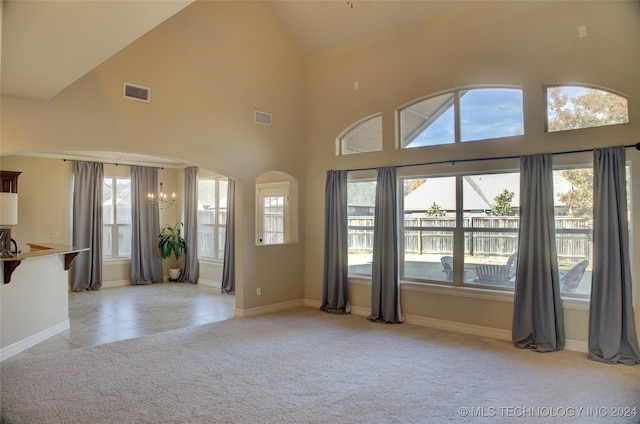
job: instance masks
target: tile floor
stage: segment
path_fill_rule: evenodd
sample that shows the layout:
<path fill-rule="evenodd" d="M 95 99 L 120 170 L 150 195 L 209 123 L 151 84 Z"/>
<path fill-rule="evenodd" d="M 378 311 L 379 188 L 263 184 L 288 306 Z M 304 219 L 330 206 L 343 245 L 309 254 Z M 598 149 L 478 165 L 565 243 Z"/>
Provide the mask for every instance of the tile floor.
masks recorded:
<path fill-rule="evenodd" d="M 205 286 L 180 283 L 162 283 L 152 285 L 105 288 L 97 291 L 69 293 L 69 307 L 70 329 L 8 359 L 9 361 L 28 357 L 117 341 L 165 331 L 229 319 L 234 316 L 235 296 L 221 294 L 219 289 Z"/>

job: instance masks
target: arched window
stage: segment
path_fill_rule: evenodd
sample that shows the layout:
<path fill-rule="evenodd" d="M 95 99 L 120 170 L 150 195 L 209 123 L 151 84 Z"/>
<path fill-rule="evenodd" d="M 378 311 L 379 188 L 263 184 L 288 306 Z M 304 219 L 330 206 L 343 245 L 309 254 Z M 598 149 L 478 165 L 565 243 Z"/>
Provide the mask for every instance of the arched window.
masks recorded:
<path fill-rule="evenodd" d="M 341 133 L 336 140 L 337 144 L 337 155 L 344 155 L 358 153 L 382 151 L 382 114 L 376 114 L 367 117 L 355 123 Z"/>
<path fill-rule="evenodd" d="M 398 108 L 400 148 L 411 148 L 516 136 L 524 135 L 522 90 L 518 88 L 490 87 L 486 88 L 465 88 L 427 97 Z"/>
<path fill-rule="evenodd" d="M 577 85 L 546 86 L 546 132 L 553 132 L 603 126 L 607 126 L 628 123 L 628 102 L 626 97 L 603 89 Z"/>

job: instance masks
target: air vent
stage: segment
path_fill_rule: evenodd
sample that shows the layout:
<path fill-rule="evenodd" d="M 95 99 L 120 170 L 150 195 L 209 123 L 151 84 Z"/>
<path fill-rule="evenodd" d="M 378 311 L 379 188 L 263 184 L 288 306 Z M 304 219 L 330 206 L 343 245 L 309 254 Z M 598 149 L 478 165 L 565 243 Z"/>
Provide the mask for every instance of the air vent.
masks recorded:
<path fill-rule="evenodd" d="M 146 102 L 150 102 L 150 89 L 146 87 L 139 86 L 128 83 L 124 83 L 124 97 L 129 99 L 141 101 Z"/>
<path fill-rule="evenodd" d="M 271 126 L 271 115 L 272 114 L 264 112 L 256 111 L 254 113 L 254 122 L 258 124 L 267 125 Z"/>

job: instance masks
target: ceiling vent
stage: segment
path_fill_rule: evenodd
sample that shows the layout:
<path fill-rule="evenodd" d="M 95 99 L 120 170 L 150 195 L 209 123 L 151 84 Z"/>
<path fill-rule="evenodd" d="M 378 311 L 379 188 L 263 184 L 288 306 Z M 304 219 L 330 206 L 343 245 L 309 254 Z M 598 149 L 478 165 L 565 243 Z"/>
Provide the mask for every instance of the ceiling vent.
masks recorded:
<path fill-rule="evenodd" d="M 271 115 L 272 114 L 264 112 L 256 111 L 254 113 L 254 122 L 258 124 L 266 125 L 271 126 Z"/>
<path fill-rule="evenodd" d="M 148 103 L 150 100 L 150 90 L 149 88 L 131 84 L 124 82 L 124 97 L 129 99 L 146 102 Z"/>

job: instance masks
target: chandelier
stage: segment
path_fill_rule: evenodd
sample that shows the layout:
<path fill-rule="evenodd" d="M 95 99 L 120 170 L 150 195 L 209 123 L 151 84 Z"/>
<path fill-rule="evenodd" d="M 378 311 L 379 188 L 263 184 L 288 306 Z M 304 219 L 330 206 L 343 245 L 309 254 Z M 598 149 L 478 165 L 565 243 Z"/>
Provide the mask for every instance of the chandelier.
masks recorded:
<path fill-rule="evenodd" d="M 163 176 L 163 172 L 164 168 L 161 168 L 159 185 L 160 191 L 156 194 L 150 191 L 147 195 L 147 200 L 150 205 L 157 205 L 161 211 L 174 205 L 176 201 L 176 194 L 173 192 L 170 198 L 164 190 Z"/>

